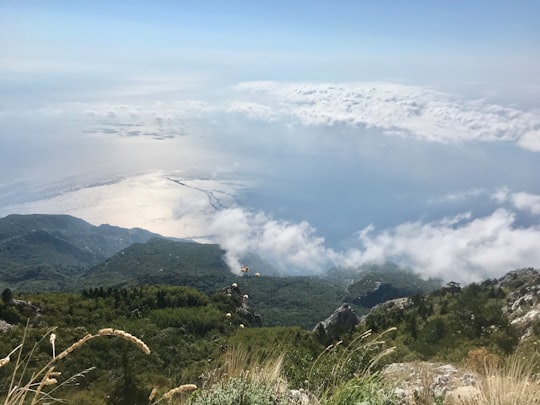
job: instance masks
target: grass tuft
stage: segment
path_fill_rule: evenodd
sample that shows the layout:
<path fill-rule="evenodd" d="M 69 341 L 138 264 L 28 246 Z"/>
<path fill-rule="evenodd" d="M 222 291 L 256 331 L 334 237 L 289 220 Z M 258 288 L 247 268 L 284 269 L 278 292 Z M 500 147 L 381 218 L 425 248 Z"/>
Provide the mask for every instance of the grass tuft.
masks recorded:
<path fill-rule="evenodd" d="M 60 402 L 61 400 L 52 396 L 57 389 L 71 382 L 75 378 L 84 376 L 90 369 L 84 371 L 60 383 L 57 379 L 61 376 L 61 372 L 55 370 L 57 361 L 65 358 L 94 338 L 110 335 L 119 337 L 132 343 L 146 354 L 150 354 L 150 350 L 143 341 L 124 331 L 110 329 L 113 333 L 109 333 L 87 334 L 64 350 L 57 357 L 55 354 L 55 346 L 56 334 L 52 333 L 53 329 L 48 332 L 36 343 L 33 346 L 27 354 L 23 355 L 28 329 L 28 323 L 23 334 L 22 342 L 6 356 L 0 360 L 0 366 L 4 366 L 11 361 L 10 357 L 18 350 L 18 354 L 11 377 L 8 391 L 3 405 L 24 405 L 31 396 L 31 405 L 34 405 L 44 401 L 55 401 Z M 53 357 L 38 371 L 28 375 L 29 364 L 32 360 L 37 347 L 47 336 L 53 348 Z M 47 387 L 54 387 L 46 392 Z"/>

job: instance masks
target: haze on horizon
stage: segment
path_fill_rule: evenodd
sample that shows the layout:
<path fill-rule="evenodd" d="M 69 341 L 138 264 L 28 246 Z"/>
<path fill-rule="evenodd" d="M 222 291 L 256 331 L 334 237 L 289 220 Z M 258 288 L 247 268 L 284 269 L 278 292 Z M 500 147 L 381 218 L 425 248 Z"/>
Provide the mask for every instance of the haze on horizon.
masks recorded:
<path fill-rule="evenodd" d="M 290 274 L 315 274 L 335 266 L 351 266 L 388 260 L 446 280 L 469 281 L 498 276 L 517 267 L 540 267 L 540 48 L 539 3 L 534 1 L 402 2 L 311 1 L 258 3 L 244 1 L 76 2 L 0 1 L 0 215 L 35 212 L 72 214 L 96 223 L 145 228 L 162 234 L 220 243 L 227 250 L 229 263 L 236 269 L 246 253 L 253 252 Z"/>

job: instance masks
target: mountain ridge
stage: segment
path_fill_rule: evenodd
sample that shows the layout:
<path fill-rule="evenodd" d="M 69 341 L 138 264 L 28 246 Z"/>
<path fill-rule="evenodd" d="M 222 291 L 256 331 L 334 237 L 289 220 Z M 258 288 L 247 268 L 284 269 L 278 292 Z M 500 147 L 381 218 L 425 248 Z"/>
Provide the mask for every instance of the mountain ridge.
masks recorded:
<path fill-rule="evenodd" d="M 99 263 L 124 248 L 136 242 L 144 242 L 152 238 L 161 236 L 139 228 L 126 229 L 109 225 L 94 226 L 81 219 L 67 215 L 51 215 L 39 214 L 23 215 L 13 214 L 0 219 L 0 287 L 20 288 L 35 290 L 60 290 L 69 289 L 76 284 L 75 280 L 88 268 Z"/>

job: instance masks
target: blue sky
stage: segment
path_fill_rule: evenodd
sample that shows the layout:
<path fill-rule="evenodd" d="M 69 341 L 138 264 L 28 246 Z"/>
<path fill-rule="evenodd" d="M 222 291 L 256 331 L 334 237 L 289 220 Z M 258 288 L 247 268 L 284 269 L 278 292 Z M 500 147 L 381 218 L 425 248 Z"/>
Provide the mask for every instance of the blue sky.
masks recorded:
<path fill-rule="evenodd" d="M 276 265 L 295 273 L 318 273 L 326 268 L 392 260 L 428 275 L 465 280 L 500 274 L 519 266 L 540 266 L 540 181 L 540 48 L 540 3 L 533 1 L 378 2 L 348 1 L 247 2 L 243 1 L 9 2 L 0 0 L 0 173 L 0 214 L 19 212 L 67 212 L 97 223 L 108 222 L 124 226 L 146 226 L 164 234 L 219 242 L 227 249 L 229 263 L 237 268 L 246 252 L 254 252 Z M 191 182 L 190 194 L 169 189 L 172 174 L 176 180 Z M 209 189 L 225 198 L 219 210 L 207 200 Z M 131 197 L 118 204 L 113 187 Z"/>
<path fill-rule="evenodd" d="M 539 66 L 538 41 L 540 34 L 536 18 L 540 13 L 540 7 L 537 2 L 434 2 L 332 2 L 328 1 L 288 2 L 113 2 L 47 2 L 46 6 L 39 2 L 1 2 L 2 52 L 7 59 L 4 69 L 15 74 L 24 71 L 53 80 L 91 80 L 105 86 L 113 78 L 170 74 L 191 74 L 213 84 L 252 80 L 322 80 L 326 81 L 395 80 L 445 87 L 486 84 L 499 88 L 505 83 L 520 86 L 538 84 L 536 74 Z"/>

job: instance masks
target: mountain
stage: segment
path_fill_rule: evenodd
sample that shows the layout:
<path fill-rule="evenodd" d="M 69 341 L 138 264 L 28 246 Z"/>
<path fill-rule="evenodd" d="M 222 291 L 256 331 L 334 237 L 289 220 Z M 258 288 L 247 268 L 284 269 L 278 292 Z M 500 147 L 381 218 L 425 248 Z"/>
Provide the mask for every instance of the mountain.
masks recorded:
<path fill-rule="evenodd" d="M 408 268 L 402 268 L 391 262 L 387 262 L 381 265 L 376 264 L 364 265 L 357 268 L 335 268 L 331 269 L 324 274 L 322 279 L 330 283 L 344 286 L 347 290 L 344 301 L 357 307 L 370 308 L 378 304 L 392 299 L 411 296 L 415 294 L 421 294 L 430 292 L 442 286 L 442 280 L 432 278 L 425 280 Z"/>
<path fill-rule="evenodd" d="M 64 290 L 72 288 L 76 280 L 86 269 L 99 263 L 126 247 L 137 242 L 144 242 L 159 235 L 140 229 L 127 229 L 106 225 L 94 226 L 80 219 L 66 215 L 35 215 L 10 215 L 0 219 L 0 288 L 8 287 L 14 289 L 41 291 Z"/>
<path fill-rule="evenodd" d="M 191 287 L 210 295 L 234 283 L 249 297 L 249 304 L 262 315 L 265 325 L 296 325 L 311 329 L 320 319 L 327 317 L 340 303 L 345 292 L 341 286 L 334 286 L 312 277 L 274 277 L 275 270 L 254 257 L 249 263 L 255 266 L 248 273 L 239 275 L 232 273 L 224 259 L 225 251 L 215 244 L 203 244 L 162 239 L 153 239 L 145 243 L 137 243 L 121 251 L 104 262 L 90 269 L 81 278 L 80 286 L 86 288 L 123 288 L 149 284 L 162 285 L 179 285 Z M 270 274 L 264 273 L 264 269 L 270 269 Z"/>
<path fill-rule="evenodd" d="M 212 293 L 236 280 L 236 276 L 231 272 L 223 257 L 225 253 L 217 244 L 205 244 L 156 238 L 150 240 L 146 243 L 136 243 L 122 250 L 106 260 L 88 270 L 81 278 L 80 282 L 81 286 L 89 288 L 96 287 L 109 287 L 120 288 L 146 284 L 181 285 L 190 286 L 208 294 Z"/>
<path fill-rule="evenodd" d="M 209 295 L 235 283 L 248 295 L 250 305 L 263 316 L 265 325 L 297 325 L 310 329 L 319 321 L 326 318 L 343 303 L 350 303 L 358 314 L 366 314 L 372 306 L 387 299 L 431 291 L 434 287 L 431 281 L 426 282 L 410 271 L 389 263 L 382 266 L 365 266 L 359 269 L 334 269 L 322 277 L 281 277 L 278 271 L 255 255 L 247 255 L 242 264 L 250 269 L 248 273 L 234 274 L 224 260 L 225 251 L 218 245 L 167 239 L 140 229 L 126 229 L 104 225 L 96 227 L 80 219 L 64 215 L 11 215 L 0 220 L 0 288 L 24 291 L 79 291 L 83 289 L 119 289 L 144 285 L 162 285 L 189 286 Z"/>

